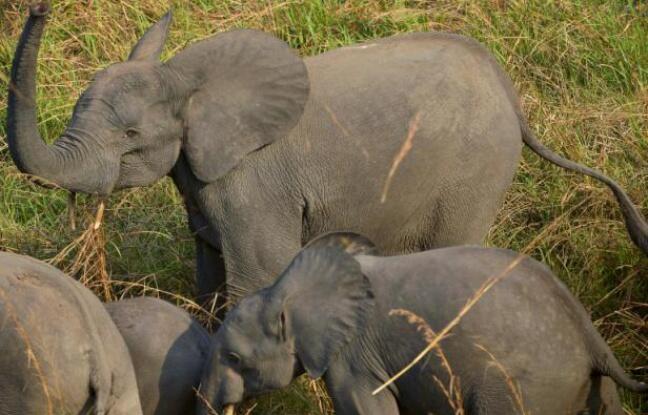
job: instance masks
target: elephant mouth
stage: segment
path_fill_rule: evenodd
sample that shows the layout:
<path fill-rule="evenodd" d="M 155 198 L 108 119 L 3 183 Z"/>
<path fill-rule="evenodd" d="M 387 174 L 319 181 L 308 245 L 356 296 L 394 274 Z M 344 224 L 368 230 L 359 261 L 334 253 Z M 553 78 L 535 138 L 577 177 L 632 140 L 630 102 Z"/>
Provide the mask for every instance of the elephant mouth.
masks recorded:
<path fill-rule="evenodd" d="M 229 405 L 225 405 L 225 406 L 222 413 L 224 415 L 234 415 L 235 413 L 235 405 L 233 404 L 227 404 Z"/>
<path fill-rule="evenodd" d="M 115 190 L 137 187 L 143 186 L 147 184 L 145 178 L 146 174 L 136 174 L 139 172 L 145 171 L 147 167 L 141 157 L 140 153 L 136 150 L 123 154 L 121 157 L 119 164 L 119 172 L 117 182 L 115 186 Z"/>
<path fill-rule="evenodd" d="M 119 173 L 114 190 L 118 190 L 139 187 L 143 187 L 152 184 L 160 178 L 149 163 L 145 160 L 141 150 L 134 150 L 121 156 L 119 164 Z"/>

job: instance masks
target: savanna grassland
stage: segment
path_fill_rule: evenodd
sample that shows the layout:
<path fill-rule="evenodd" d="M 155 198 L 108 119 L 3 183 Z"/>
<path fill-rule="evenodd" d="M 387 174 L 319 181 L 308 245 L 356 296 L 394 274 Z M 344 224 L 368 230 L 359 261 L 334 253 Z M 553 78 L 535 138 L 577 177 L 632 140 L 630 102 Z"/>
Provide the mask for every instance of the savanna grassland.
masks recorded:
<path fill-rule="evenodd" d="M 62 133 L 77 98 L 97 70 L 126 58 L 137 37 L 172 5 L 175 15 L 164 58 L 170 57 L 189 43 L 235 27 L 259 28 L 274 33 L 306 57 L 343 45 L 410 31 L 450 31 L 474 37 L 486 45 L 514 80 L 532 127 L 541 141 L 564 156 L 602 171 L 619 181 L 642 211 L 648 216 L 648 4 L 618 0 L 525 1 L 487 0 L 464 1 L 444 0 L 172 0 L 52 0 L 52 10 L 40 54 L 38 92 L 40 131 L 50 141 Z M 193 238 L 187 227 L 182 200 L 168 178 L 150 187 L 120 192 L 108 200 L 102 228 L 83 233 L 98 203 L 94 197 L 78 196 L 76 214 L 77 230 L 70 227 L 67 191 L 41 188 L 19 173 L 11 161 L 6 142 L 6 101 L 9 73 L 14 49 L 27 14 L 27 1 L 0 0 L 0 249 L 31 255 L 73 272 L 105 298 L 155 294 L 197 311 L 187 297 L 192 297 L 194 264 Z M 550 266 L 586 306 L 595 323 L 624 365 L 635 376 L 648 381 L 648 261 L 629 240 L 613 195 L 598 182 L 558 169 L 526 150 L 514 182 L 486 243 L 526 252 Z M 303 380 L 289 390 L 247 405 L 241 413 L 262 414 L 315 414 L 331 412 L 318 384 Z M 627 414 L 648 413 L 648 397 L 623 393 Z M 111 281 L 100 284 L 104 262 Z"/>

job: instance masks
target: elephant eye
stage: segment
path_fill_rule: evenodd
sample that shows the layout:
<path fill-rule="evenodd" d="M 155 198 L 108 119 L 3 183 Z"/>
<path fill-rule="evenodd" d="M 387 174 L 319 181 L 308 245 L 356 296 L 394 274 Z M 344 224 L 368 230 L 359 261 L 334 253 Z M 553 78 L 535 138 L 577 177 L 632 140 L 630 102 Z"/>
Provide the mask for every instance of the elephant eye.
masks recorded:
<path fill-rule="evenodd" d="M 227 359 L 230 364 L 235 365 L 239 365 L 241 362 L 241 356 L 234 352 L 229 352 L 227 355 Z"/>
<path fill-rule="evenodd" d="M 128 129 L 126 132 L 126 136 L 129 138 L 133 138 L 137 136 L 138 135 L 138 131 L 134 129 Z"/>

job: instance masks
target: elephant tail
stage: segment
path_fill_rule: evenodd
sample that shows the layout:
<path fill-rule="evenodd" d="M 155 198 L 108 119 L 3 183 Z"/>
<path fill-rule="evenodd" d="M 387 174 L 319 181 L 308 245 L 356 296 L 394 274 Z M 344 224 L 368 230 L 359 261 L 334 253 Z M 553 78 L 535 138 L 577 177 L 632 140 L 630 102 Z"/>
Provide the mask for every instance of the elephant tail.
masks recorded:
<path fill-rule="evenodd" d="M 523 142 L 534 152 L 538 155 L 554 164 L 563 168 L 589 176 L 602 182 L 608 186 L 614 194 L 620 206 L 628 232 L 633 242 L 648 256 L 648 224 L 645 219 L 623 189 L 614 181 L 597 170 L 581 165 L 570 160 L 566 159 L 555 153 L 540 142 L 530 128 L 526 118 L 518 107 L 516 111 L 519 119 Z"/>
<path fill-rule="evenodd" d="M 605 341 L 596 330 L 590 322 L 588 331 L 590 335 L 589 344 L 590 342 L 593 365 L 593 373 L 602 376 L 608 376 L 614 380 L 618 385 L 633 392 L 645 394 L 648 393 L 648 384 L 634 379 L 624 370 Z"/>
<path fill-rule="evenodd" d="M 101 357 L 95 356 L 91 371 L 90 384 L 90 388 L 94 395 L 94 415 L 104 415 L 108 413 L 109 403 L 111 392 L 112 380 L 108 372 L 109 378 L 106 378 L 107 373 L 96 367 L 96 361 Z"/>
<path fill-rule="evenodd" d="M 624 388 L 637 393 L 648 393 L 648 384 L 634 379 L 628 375 L 616 358 L 613 352 L 605 340 L 597 330 L 593 324 L 587 311 L 581 303 L 577 300 L 564 283 L 554 276 L 546 265 L 540 264 L 545 270 L 546 276 L 551 276 L 550 279 L 554 281 L 555 292 L 562 301 L 564 309 L 567 313 L 566 317 L 570 319 L 582 332 L 583 336 L 583 343 L 590 358 L 591 376 L 607 376 L 614 380 L 616 384 Z"/>

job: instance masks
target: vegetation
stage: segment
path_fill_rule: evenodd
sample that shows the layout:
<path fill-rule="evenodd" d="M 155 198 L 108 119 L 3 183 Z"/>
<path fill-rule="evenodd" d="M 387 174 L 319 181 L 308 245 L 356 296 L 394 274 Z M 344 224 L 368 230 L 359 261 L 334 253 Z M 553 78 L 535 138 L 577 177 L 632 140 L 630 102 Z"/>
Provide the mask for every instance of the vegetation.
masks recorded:
<path fill-rule="evenodd" d="M 39 64 L 39 116 L 41 133 L 53 140 L 67 125 L 74 103 L 97 69 L 126 58 L 137 37 L 172 5 L 175 17 L 165 55 L 167 59 L 190 43 L 234 27 L 259 28 L 276 34 L 307 57 L 339 46 L 408 31 L 451 31 L 475 37 L 489 48 L 514 80 L 533 128 L 544 143 L 573 160 L 598 168 L 619 181 L 648 216 L 648 6 L 642 2 L 607 0 L 524 1 L 520 0 L 153 0 L 52 0 L 53 10 L 42 47 Z M 72 271 L 92 286 L 93 262 L 79 267 L 79 258 L 90 253 L 107 260 L 112 296 L 159 295 L 193 309 L 189 301 L 169 293 L 191 297 L 194 271 L 193 237 L 188 230 L 181 199 L 169 179 L 148 187 L 121 192 L 108 200 L 104 227 L 91 235 L 94 244 L 80 238 L 83 229 L 72 230 L 68 219 L 66 191 L 42 189 L 17 172 L 7 149 L 5 116 L 9 72 L 14 49 L 27 14 L 27 0 L 0 0 L 0 249 L 32 255 Z M 524 250 L 553 269 L 592 313 L 592 318 L 626 368 L 647 381 L 648 357 L 648 260 L 630 243 L 613 195 L 600 184 L 552 166 L 526 150 L 517 176 L 488 239 L 488 245 Z M 248 406 L 250 414 L 317 414 L 330 411 L 319 384 L 303 380 L 290 390 L 274 394 Z M 623 393 L 624 404 L 628 414 L 648 413 L 648 397 Z M 79 196 L 77 218 L 82 223 L 98 203 L 94 197 Z"/>

